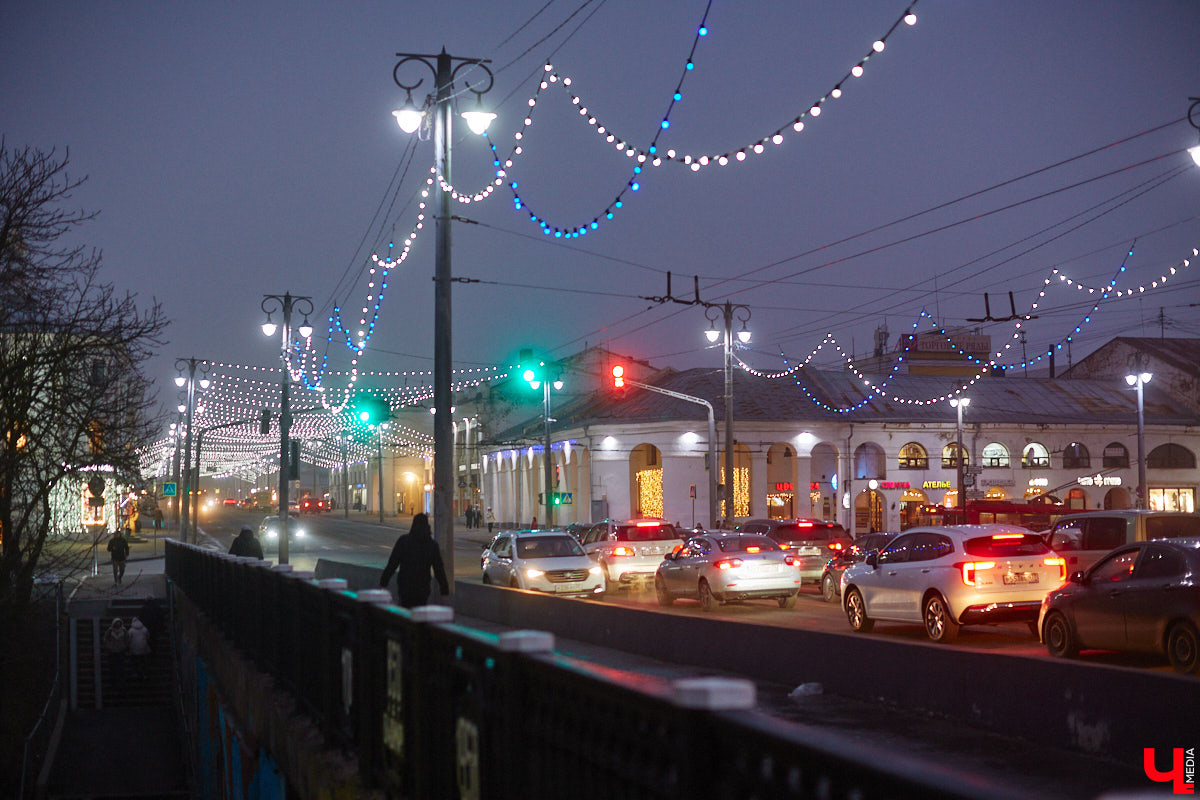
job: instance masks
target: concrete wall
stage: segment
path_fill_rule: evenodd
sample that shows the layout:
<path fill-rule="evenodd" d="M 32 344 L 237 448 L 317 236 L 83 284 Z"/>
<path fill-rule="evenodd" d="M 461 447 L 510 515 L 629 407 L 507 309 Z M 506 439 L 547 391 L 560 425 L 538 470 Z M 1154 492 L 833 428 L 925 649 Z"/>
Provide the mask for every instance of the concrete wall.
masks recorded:
<path fill-rule="evenodd" d="M 1200 683 L 1196 678 L 1155 671 L 977 652 L 961 648 L 892 640 L 883 637 L 827 633 L 727 622 L 700 616 L 664 616 L 649 612 L 457 582 L 452 602 L 459 616 L 489 620 L 509 627 L 543 629 L 559 636 L 672 662 L 705 667 L 788 686 L 814 681 L 822 683 L 827 693 L 933 713 L 1044 745 L 1102 755 L 1140 769 L 1145 748 L 1190 747 L 1200 739 Z"/>

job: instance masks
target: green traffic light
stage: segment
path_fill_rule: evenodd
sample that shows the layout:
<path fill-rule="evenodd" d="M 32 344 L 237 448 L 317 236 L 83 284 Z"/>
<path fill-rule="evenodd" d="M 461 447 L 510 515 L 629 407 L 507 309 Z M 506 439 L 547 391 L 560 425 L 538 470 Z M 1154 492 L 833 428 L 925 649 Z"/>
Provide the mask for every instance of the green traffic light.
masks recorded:
<path fill-rule="evenodd" d="M 536 373 L 531 369 L 527 369 L 523 372 L 522 376 L 525 381 L 530 382 L 534 381 L 536 377 Z"/>

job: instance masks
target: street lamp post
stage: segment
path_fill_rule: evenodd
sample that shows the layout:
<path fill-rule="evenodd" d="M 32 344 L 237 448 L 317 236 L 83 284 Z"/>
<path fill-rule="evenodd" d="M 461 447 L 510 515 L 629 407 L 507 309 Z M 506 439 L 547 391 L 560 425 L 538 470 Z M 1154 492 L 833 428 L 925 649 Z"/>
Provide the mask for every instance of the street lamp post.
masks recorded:
<path fill-rule="evenodd" d="M 957 500 L 959 523 L 962 524 L 966 522 L 965 510 L 966 506 L 965 497 L 965 461 L 962 442 L 963 436 L 963 409 L 970 405 L 970 399 L 965 397 L 949 399 L 951 406 L 957 409 L 956 461 L 957 469 Z"/>
<path fill-rule="evenodd" d="M 715 343 L 722 333 L 715 328 L 715 322 L 718 317 L 723 317 L 724 330 L 724 369 L 725 387 L 724 391 L 725 437 L 724 475 L 725 527 L 731 529 L 733 521 L 733 490 L 734 484 L 733 461 L 733 398 L 732 343 L 732 323 L 737 312 L 742 323 L 742 329 L 737 333 L 740 343 L 749 343 L 751 335 L 746 325 L 750 317 L 749 306 L 727 302 L 723 304 L 703 303 L 706 317 L 710 322 L 710 328 L 704 333 L 709 342 Z"/>
<path fill-rule="evenodd" d="M 1125 379 L 1128 385 L 1136 388 L 1137 416 L 1138 481 L 1136 492 L 1136 507 L 1144 510 L 1147 506 L 1146 458 L 1145 453 L 1143 386 L 1152 379 L 1152 373 L 1148 372 L 1126 374 Z"/>
<path fill-rule="evenodd" d="M 343 481 L 342 482 L 342 497 L 343 515 L 346 520 L 349 516 L 349 482 L 347 458 L 347 444 L 349 433 L 344 431 L 338 437 L 341 449 L 341 461 Z"/>
<path fill-rule="evenodd" d="M 276 311 L 282 311 L 281 386 L 280 436 L 281 442 L 279 472 L 279 517 L 280 523 L 278 553 L 279 564 L 288 564 L 288 480 L 289 440 L 291 417 L 289 402 L 290 380 L 289 358 L 291 347 L 291 316 L 294 308 L 304 315 L 304 320 L 297 330 L 305 340 L 313 333 L 307 316 L 313 312 L 312 297 L 284 295 L 265 295 L 260 307 L 268 315 L 261 327 L 265 336 L 273 336 L 279 326 L 271 321 L 271 315 Z"/>
<path fill-rule="evenodd" d="M 435 168 L 440 178 L 435 189 L 437 199 L 436 212 L 434 347 L 434 407 L 435 411 L 434 428 L 434 476 L 433 529 L 447 572 L 449 583 L 453 586 L 454 528 L 452 512 L 454 441 L 451 401 L 452 354 L 451 345 L 451 231 L 450 194 L 442 186 L 452 184 L 451 105 L 455 75 L 464 67 L 481 70 L 487 77 L 487 86 L 481 90 L 465 84 L 480 99 L 493 85 L 494 77 L 485 60 L 449 56 L 444 50 L 439 54 L 396 53 L 398 60 L 393 70 L 393 79 L 407 94 L 405 106 L 393 112 L 399 126 L 407 133 L 414 133 L 420 128 L 426 110 L 413 107 L 411 92 L 422 84 L 423 78 L 411 85 L 400 81 L 400 68 L 411 62 L 422 63 L 434 73 L 435 95 L 426 98 L 425 107 L 432 105 L 435 111 Z M 483 134 L 494 115 L 476 109 L 461 114 L 475 133 Z"/>
<path fill-rule="evenodd" d="M 198 367 L 201 373 L 199 384 L 201 389 L 207 389 L 210 383 L 207 377 L 208 364 L 204 359 L 190 358 L 176 358 L 175 366 L 180 374 L 175 377 L 175 384 L 185 391 L 185 400 L 178 409 L 184 414 L 185 434 L 185 450 L 183 462 L 184 475 L 181 486 L 177 486 L 177 498 L 180 509 L 179 517 L 180 521 L 179 540 L 186 543 L 192 492 L 196 488 L 192 484 L 192 474 L 191 463 L 193 419 L 196 397 L 196 374 Z M 182 374 L 186 368 L 187 375 Z"/>
<path fill-rule="evenodd" d="M 180 439 L 183 434 L 184 415 L 180 411 L 178 423 L 171 423 L 171 432 L 174 442 L 174 451 L 172 476 L 176 486 L 176 492 L 173 504 L 173 517 L 172 522 L 177 525 L 180 520 L 180 506 L 178 489 L 180 482 L 180 467 L 182 455 L 182 451 Z"/>
<path fill-rule="evenodd" d="M 385 422 L 377 425 L 377 438 L 378 444 L 377 467 L 378 497 L 379 511 L 379 523 L 382 525 L 384 521 L 384 494 L 383 471 L 383 433 L 390 425 Z"/>

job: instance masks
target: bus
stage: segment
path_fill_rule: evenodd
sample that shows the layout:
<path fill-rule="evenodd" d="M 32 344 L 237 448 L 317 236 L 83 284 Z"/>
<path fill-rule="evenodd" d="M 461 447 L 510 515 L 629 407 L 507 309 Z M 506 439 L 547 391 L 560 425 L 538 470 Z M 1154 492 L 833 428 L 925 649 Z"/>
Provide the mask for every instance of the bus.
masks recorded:
<path fill-rule="evenodd" d="M 1001 500 L 968 500 L 965 512 L 956 507 L 948 508 L 937 505 L 922 505 L 917 510 L 914 524 L 925 526 L 998 523 L 1017 525 L 1038 532 L 1048 531 L 1057 519 L 1064 514 L 1079 510 L 1068 508 L 1065 504 L 1050 502 L 1015 503 Z"/>

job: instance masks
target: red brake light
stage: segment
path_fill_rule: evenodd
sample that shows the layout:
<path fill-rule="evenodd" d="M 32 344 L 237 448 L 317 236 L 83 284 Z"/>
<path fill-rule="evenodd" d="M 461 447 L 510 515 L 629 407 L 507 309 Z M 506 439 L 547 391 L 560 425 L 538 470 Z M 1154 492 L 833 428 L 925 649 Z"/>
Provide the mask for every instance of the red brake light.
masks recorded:
<path fill-rule="evenodd" d="M 646 522 L 637 522 L 635 527 L 656 527 L 661 523 L 650 521 Z"/>
<path fill-rule="evenodd" d="M 814 523 L 810 522 L 797 522 L 797 527 L 802 528 L 810 528 L 814 527 Z"/>
<path fill-rule="evenodd" d="M 786 555 L 784 559 L 785 563 L 790 566 L 794 566 L 796 564 L 796 560 L 794 556 L 790 555 Z"/>
<path fill-rule="evenodd" d="M 782 550 L 786 550 L 791 548 L 791 543 L 781 542 L 780 541 L 779 546 Z"/>
<path fill-rule="evenodd" d="M 741 566 L 743 562 L 737 558 L 732 558 L 730 559 L 724 559 L 714 562 L 714 566 L 721 570 L 725 570 Z"/>
<path fill-rule="evenodd" d="M 994 540 L 1017 539 L 1025 539 L 1025 534 L 1012 533 L 1010 534 L 995 534 L 990 537 Z"/>
<path fill-rule="evenodd" d="M 746 552 L 749 553 L 759 553 L 761 549 L 759 546 L 748 546 Z"/>
<path fill-rule="evenodd" d="M 610 555 L 619 557 L 623 556 L 628 557 L 636 555 L 634 549 L 630 547 L 622 545 L 620 545 L 612 549 Z"/>
<path fill-rule="evenodd" d="M 979 586 L 983 585 L 979 575 L 979 571 L 991 569 L 997 565 L 992 561 L 978 561 L 976 562 L 961 562 L 955 566 L 960 567 L 962 574 L 962 579 L 965 585 L 970 586 Z"/>
<path fill-rule="evenodd" d="M 840 542 L 830 542 L 828 545 L 829 549 L 836 551 L 841 551 L 845 546 Z"/>
<path fill-rule="evenodd" d="M 1047 566 L 1058 566 L 1060 569 L 1060 580 L 1065 582 L 1067 578 L 1066 558 L 1058 557 L 1048 557 L 1044 559 L 1044 564 Z"/>

